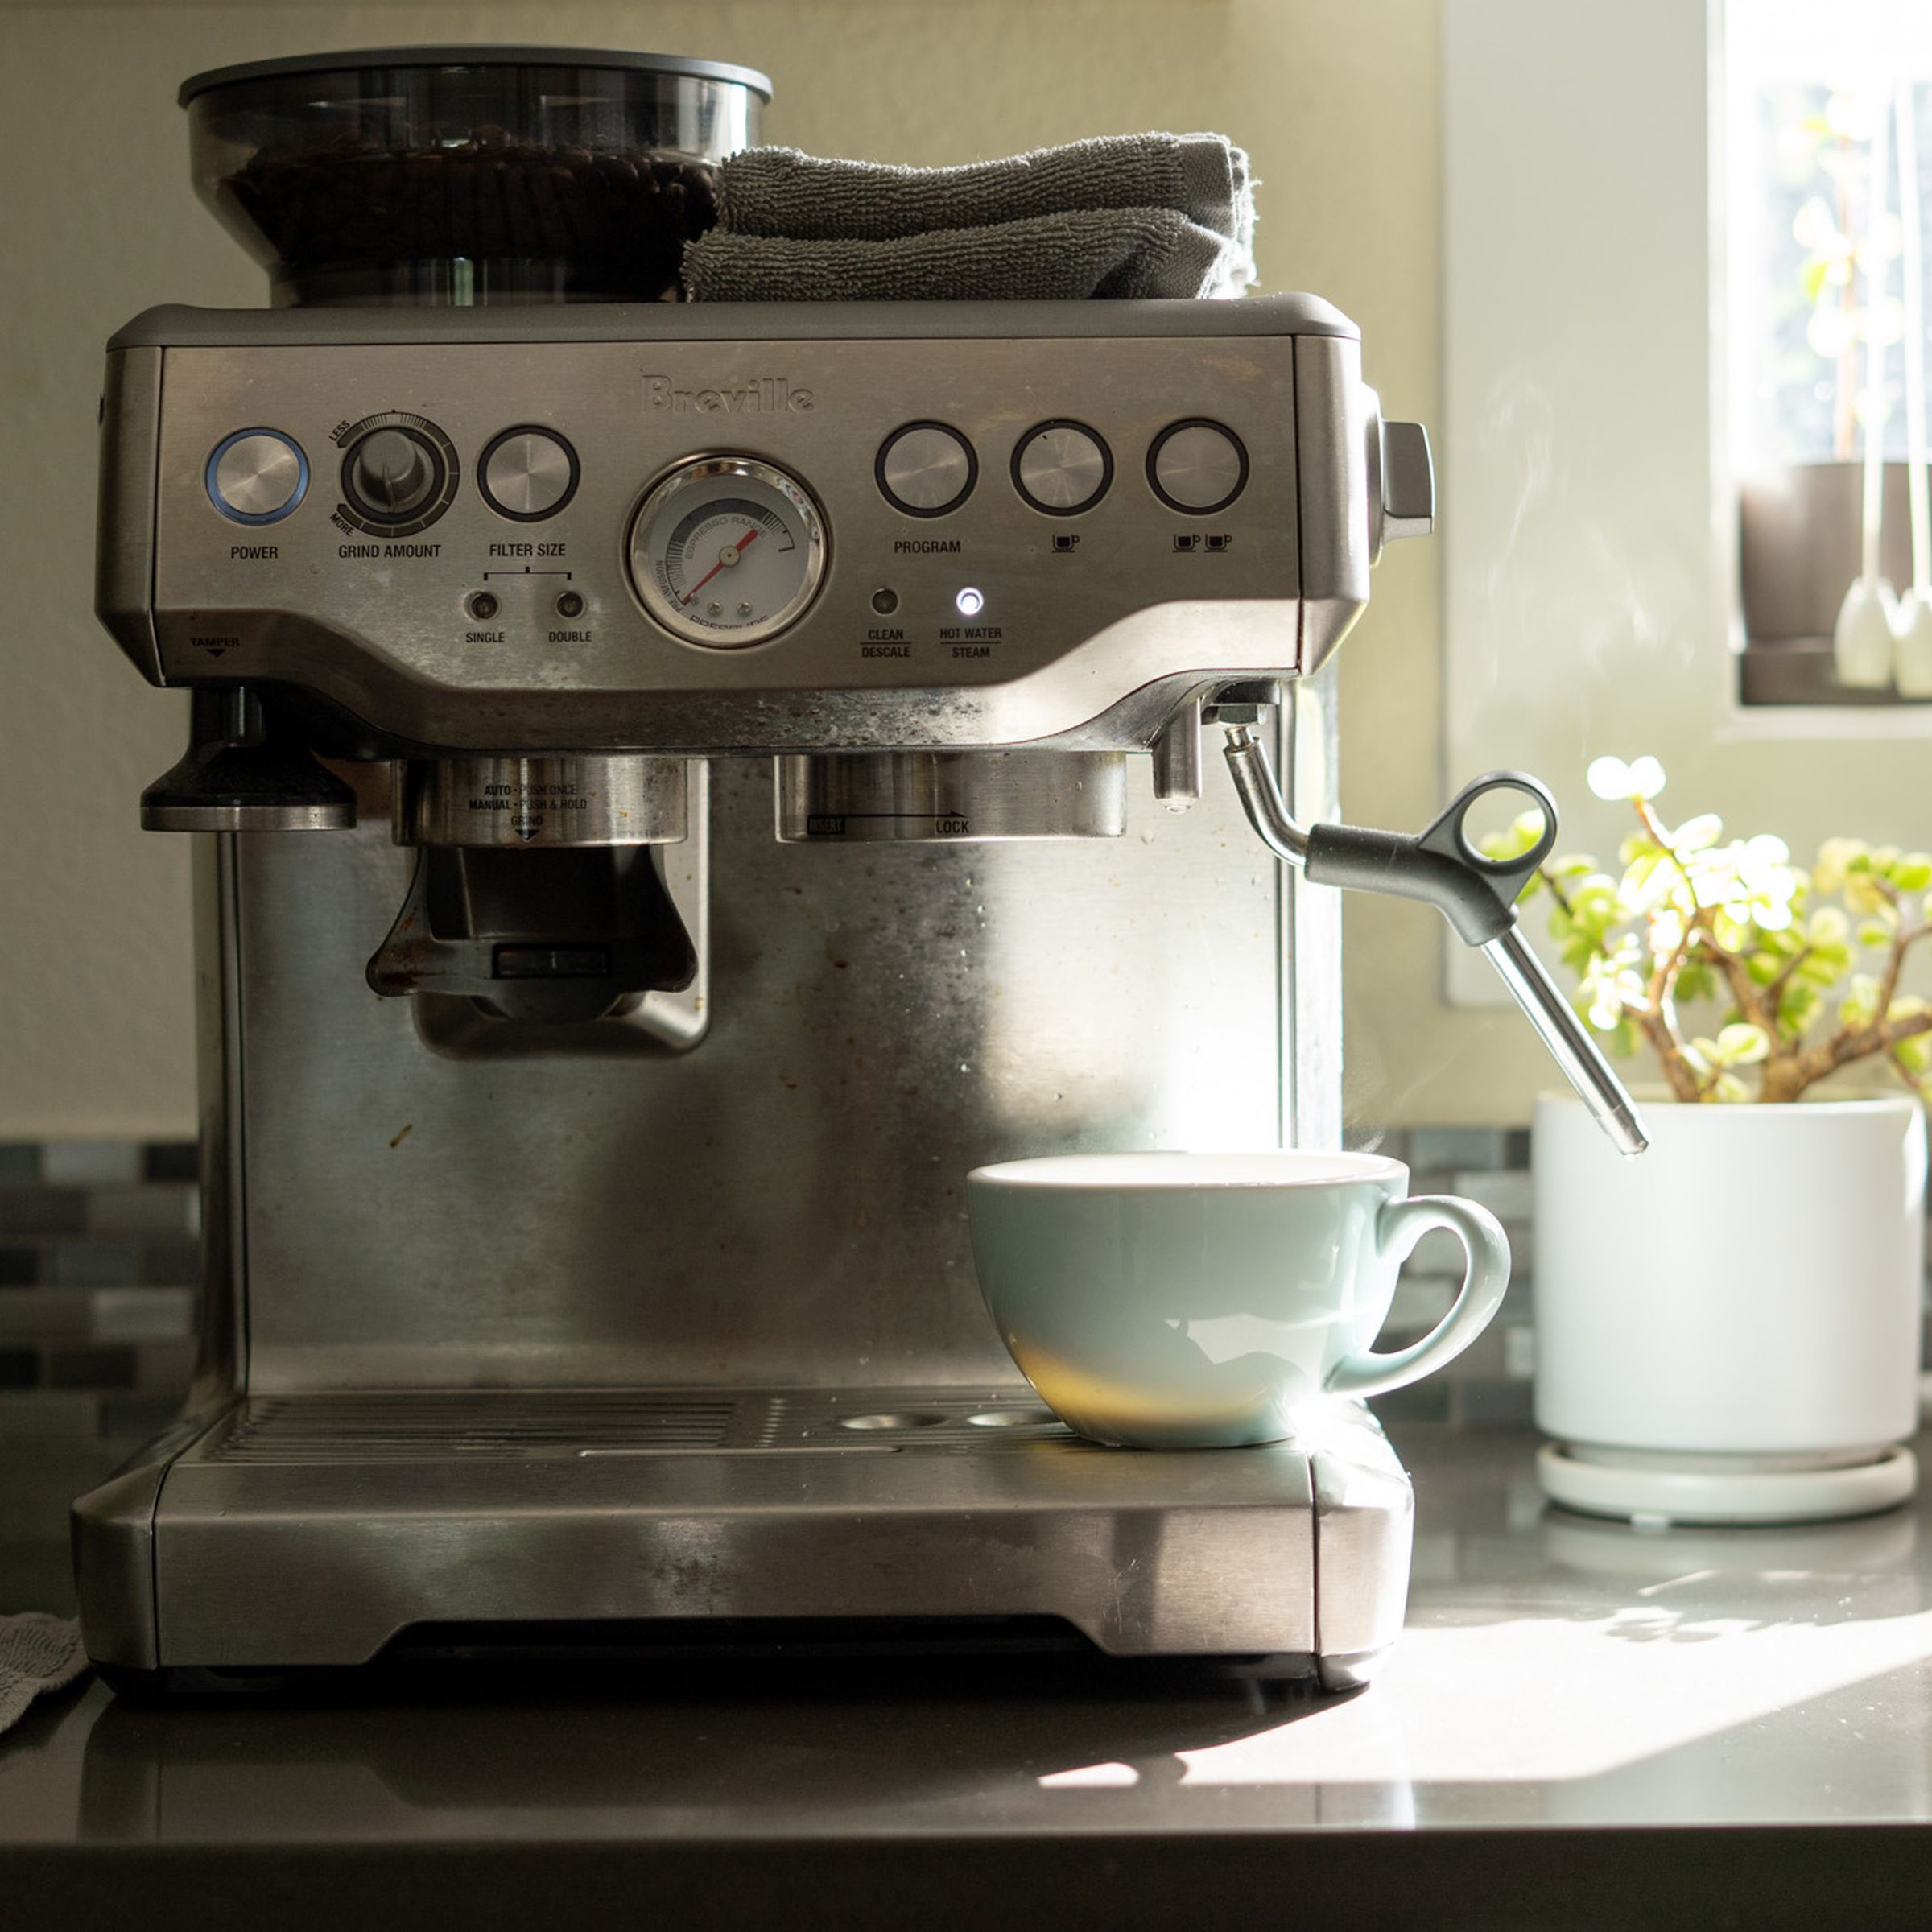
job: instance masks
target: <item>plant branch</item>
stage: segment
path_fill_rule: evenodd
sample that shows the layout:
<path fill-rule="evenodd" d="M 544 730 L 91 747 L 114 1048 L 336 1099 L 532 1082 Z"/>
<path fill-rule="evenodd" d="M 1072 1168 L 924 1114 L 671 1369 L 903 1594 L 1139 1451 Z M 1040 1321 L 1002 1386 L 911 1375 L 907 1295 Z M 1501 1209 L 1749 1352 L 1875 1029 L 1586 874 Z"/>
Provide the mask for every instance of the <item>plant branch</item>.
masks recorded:
<path fill-rule="evenodd" d="M 1781 1009 L 1783 996 L 1798 969 L 1816 950 L 1808 943 L 1801 947 L 1777 974 L 1765 989 L 1766 1001 L 1774 1017 Z"/>
<path fill-rule="evenodd" d="M 1880 1018 L 1887 1014 L 1896 996 L 1907 949 L 1932 931 L 1932 923 L 1903 930 L 1893 939 L 1886 966 L 1880 984 L 1875 1011 Z"/>
<path fill-rule="evenodd" d="M 1828 1039 L 1767 1063 L 1761 1098 L 1769 1102 L 1794 1100 L 1811 1085 L 1856 1060 L 1876 1054 L 1891 1055 L 1903 1042 L 1932 1031 L 1932 1009 L 1893 1022 L 1877 1016 L 1863 1026 L 1841 1029 Z"/>

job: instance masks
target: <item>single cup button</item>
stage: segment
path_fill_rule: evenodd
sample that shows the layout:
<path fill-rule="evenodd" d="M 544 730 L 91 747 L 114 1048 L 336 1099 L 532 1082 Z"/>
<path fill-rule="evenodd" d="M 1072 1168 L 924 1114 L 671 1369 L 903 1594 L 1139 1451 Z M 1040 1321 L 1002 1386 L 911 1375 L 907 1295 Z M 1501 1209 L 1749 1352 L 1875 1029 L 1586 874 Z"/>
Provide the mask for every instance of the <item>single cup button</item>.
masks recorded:
<path fill-rule="evenodd" d="M 535 522 L 554 515 L 568 503 L 576 488 L 579 474 L 578 460 L 569 443 L 553 431 L 537 427 L 518 427 L 501 433 L 486 447 L 478 466 L 479 486 L 490 508 L 514 520 Z"/>
<path fill-rule="evenodd" d="M 947 426 L 935 423 L 915 423 L 899 428 L 883 443 L 876 460 L 876 478 L 882 494 L 896 508 L 916 516 L 938 516 L 959 507 L 970 493 L 976 480 L 976 458 L 966 438 Z"/>
<path fill-rule="evenodd" d="M 231 521 L 261 526 L 280 520 L 297 508 L 306 489 L 309 472 L 304 454 L 293 440 L 271 430 L 254 429 L 233 433 L 218 444 L 208 460 L 204 481 L 213 505 Z"/>
<path fill-rule="evenodd" d="M 1113 477 L 1111 452 L 1097 433 L 1082 424 L 1068 420 L 1043 423 L 1028 432 L 1014 450 L 1013 480 L 1019 493 L 1031 506 L 1051 514 L 1071 515 L 1088 509 L 1104 495 Z"/>
<path fill-rule="evenodd" d="M 1158 497 L 1171 508 L 1191 514 L 1210 514 L 1231 506 L 1245 488 L 1249 470 L 1247 453 L 1239 438 L 1224 426 L 1204 419 L 1191 419 L 1169 426 L 1154 441 L 1147 459 L 1150 482 Z"/>

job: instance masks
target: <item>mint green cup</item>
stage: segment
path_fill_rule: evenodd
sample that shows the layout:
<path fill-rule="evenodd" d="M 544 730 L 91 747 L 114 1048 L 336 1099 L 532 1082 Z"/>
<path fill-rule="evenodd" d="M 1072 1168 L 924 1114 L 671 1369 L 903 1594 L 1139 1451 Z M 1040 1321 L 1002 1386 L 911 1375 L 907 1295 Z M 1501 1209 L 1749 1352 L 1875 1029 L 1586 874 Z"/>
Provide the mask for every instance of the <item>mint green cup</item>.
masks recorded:
<path fill-rule="evenodd" d="M 1165 1448 L 1253 1445 L 1291 1439 L 1298 1417 L 1326 1397 L 1372 1395 L 1419 1380 L 1470 1346 L 1492 1319 L 1509 1282 L 1509 1253 L 1504 1231 L 1487 1209 L 1459 1197 L 1409 1197 L 1406 1167 L 1377 1154 L 1289 1152 L 1254 1154 L 1146 1154 L 1059 1157 L 1009 1162 L 973 1170 L 967 1183 L 972 1249 L 983 1295 L 1004 1343 L 1042 1399 L 1079 1434 L 1106 1444 Z M 1440 1227 L 1457 1236 L 1466 1256 L 1463 1286 L 1449 1313 L 1419 1342 L 1384 1354 L 1372 1348 L 1390 1307 L 1398 1267 L 1426 1232 Z"/>

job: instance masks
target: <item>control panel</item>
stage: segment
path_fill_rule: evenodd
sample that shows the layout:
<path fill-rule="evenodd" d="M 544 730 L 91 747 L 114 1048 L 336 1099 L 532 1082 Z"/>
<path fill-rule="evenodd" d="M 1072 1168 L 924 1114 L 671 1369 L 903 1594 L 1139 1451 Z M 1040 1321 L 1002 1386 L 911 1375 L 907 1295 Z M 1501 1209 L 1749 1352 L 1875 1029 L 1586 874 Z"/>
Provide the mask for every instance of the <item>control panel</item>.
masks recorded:
<path fill-rule="evenodd" d="M 861 332 L 718 339 L 623 311 L 637 332 L 584 340 L 582 318 L 505 320 L 415 316 L 387 341 L 365 315 L 332 341 L 326 317 L 206 316 L 173 338 L 121 346 L 120 415 L 152 398 L 153 489 L 148 530 L 116 532 L 128 584 L 138 536 L 151 551 L 151 674 L 163 681 L 270 679 L 309 686 L 380 731 L 431 744 L 708 746 L 1024 742 L 1073 733 L 1109 743 L 1102 719 L 1147 688 L 1188 678 L 1298 675 L 1320 661 L 1360 609 L 1385 524 L 1379 416 L 1347 325 L 1308 328 L 1261 303 L 1162 305 L 1172 326 L 1102 334 L 1088 312 L 1069 332 Z M 1249 328 L 1195 326 L 1195 311 L 1256 311 Z M 1145 741 L 1144 704 L 1113 734 Z M 134 419 L 109 422 L 110 444 L 143 433 Z M 103 616 L 122 595 L 104 579 Z"/>

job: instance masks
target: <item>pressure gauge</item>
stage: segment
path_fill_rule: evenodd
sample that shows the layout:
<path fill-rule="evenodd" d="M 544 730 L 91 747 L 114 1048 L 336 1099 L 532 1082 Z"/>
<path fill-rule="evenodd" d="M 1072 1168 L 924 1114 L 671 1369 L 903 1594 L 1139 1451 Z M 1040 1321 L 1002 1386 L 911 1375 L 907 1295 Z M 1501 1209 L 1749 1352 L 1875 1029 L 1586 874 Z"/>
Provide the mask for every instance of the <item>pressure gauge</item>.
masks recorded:
<path fill-rule="evenodd" d="M 763 642 L 779 634 L 807 609 L 824 576 L 827 559 L 826 533 L 818 507 L 799 482 L 774 466 L 746 456 L 714 456 L 684 463 L 654 485 L 638 507 L 630 530 L 629 564 L 633 585 L 650 615 L 673 635 L 693 644 L 733 649 Z"/>

